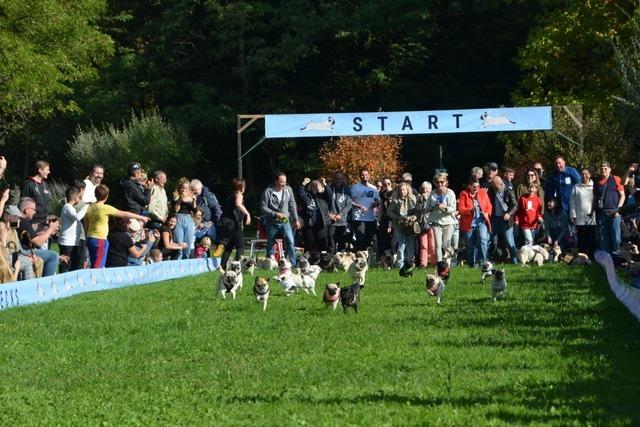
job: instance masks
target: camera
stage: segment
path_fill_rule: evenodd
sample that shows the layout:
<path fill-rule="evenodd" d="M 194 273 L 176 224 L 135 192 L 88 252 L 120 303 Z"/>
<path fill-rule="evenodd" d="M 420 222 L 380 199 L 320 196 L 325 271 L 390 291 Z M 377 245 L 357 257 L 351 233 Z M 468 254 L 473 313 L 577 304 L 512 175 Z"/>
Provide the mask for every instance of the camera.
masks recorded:
<path fill-rule="evenodd" d="M 8 222 L 11 229 L 15 229 L 19 227 L 19 223 L 20 219 L 18 216 L 14 215 L 5 214 L 2 218 L 2 220 Z"/>

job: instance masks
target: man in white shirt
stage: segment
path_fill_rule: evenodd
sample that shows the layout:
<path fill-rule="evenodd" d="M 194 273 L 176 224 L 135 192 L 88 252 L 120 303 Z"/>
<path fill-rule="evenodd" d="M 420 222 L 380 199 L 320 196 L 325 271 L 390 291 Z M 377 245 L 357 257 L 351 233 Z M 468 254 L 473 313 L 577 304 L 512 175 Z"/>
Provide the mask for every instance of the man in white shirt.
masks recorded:
<path fill-rule="evenodd" d="M 351 227 L 356 239 L 355 250 L 366 250 L 371 246 L 373 237 L 376 231 L 376 218 L 374 210 L 379 204 L 379 194 L 377 188 L 369 182 L 369 171 L 363 168 L 360 172 L 360 182 L 352 186 L 350 190 L 352 201 L 352 206 L 351 217 L 352 215 Z"/>
<path fill-rule="evenodd" d="M 84 193 L 82 197 L 82 202 L 87 203 L 92 203 L 96 202 L 95 192 L 95 188 L 101 183 L 104 177 L 104 167 L 99 164 L 94 164 L 91 169 L 88 176 L 84 181 L 85 185 L 85 189 Z"/>

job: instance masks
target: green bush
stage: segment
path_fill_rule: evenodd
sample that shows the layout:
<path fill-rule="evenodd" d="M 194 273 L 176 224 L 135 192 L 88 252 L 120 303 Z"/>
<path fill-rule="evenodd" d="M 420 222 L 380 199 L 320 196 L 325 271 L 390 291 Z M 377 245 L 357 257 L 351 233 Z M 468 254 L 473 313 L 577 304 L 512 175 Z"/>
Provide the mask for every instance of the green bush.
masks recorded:
<path fill-rule="evenodd" d="M 139 162 L 148 173 L 161 169 L 165 171 L 171 179 L 184 175 L 186 171 L 192 170 L 198 155 L 185 131 L 168 123 L 155 110 L 147 113 L 132 114 L 130 122 L 119 127 L 109 124 L 100 129 L 93 126 L 87 129 L 79 129 L 69 145 L 68 157 L 74 165 L 80 177 L 86 173 L 94 162 L 105 166 L 105 177 L 104 182 L 108 185 L 113 185 L 126 175 L 127 165 L 133 161 Z"/>

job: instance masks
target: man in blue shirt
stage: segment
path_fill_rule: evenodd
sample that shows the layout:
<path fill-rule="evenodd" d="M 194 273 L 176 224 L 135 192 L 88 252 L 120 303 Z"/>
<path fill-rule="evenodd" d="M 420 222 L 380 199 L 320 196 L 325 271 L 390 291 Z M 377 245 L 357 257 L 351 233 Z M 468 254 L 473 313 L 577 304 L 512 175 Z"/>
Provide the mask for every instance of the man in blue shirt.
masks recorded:
<path fill-rule="evenodd" d="M 574 185 L 575 185 L 581 182 L 580 174 L 574 167 L 567 166 L 565 160 L 562 155 L 557 155 L 554 159 L 555 170 L 548 182 L 547 188 L 545 191 L 545 199 L 555 198 L 561 200 L 563 210 L 568 213 L 569 212 L 571 195 Z"/>

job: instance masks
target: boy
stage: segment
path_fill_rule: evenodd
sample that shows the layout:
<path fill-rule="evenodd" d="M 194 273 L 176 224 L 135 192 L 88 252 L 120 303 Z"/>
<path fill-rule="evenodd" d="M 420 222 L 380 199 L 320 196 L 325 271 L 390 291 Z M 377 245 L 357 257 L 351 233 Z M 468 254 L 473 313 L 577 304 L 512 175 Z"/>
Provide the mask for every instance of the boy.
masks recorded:
<path fill-rule="evenodd" d="M 60 273 L 77 270 L 83 268 L 83 257 L 81 241 L 83 237 L 83 231 L 82 220 L 87 212 L 89 205 L 85 205 L 77 212 L 76 207 L 81 199 L 81 192 L 76 186 L 70 186 L 65 193 L 66 202 L 61 211 L 61 228 L 58 242 L 60 250 L 60 255 L 65 256 L 70 260 L 67 262 L 61 262 L 59 269 Z"/>
<path fill-rule="evenodd" d="M 95 194 L 97 202 L 91 204 L 86 214 L 87 222 L 87 246 L 89 251 L 91 268 L 102 268 L 105 266 L 109 245 L 107 238 L 109 231 L 109 217 L 112 216 L 138 219 L 146 223 L 150 218 L 133 213 L 119 210 L 110 205 L 106 204 L 109 194 L 109 188 L 103 184 L 99 184 L 95 190 Z"/>

